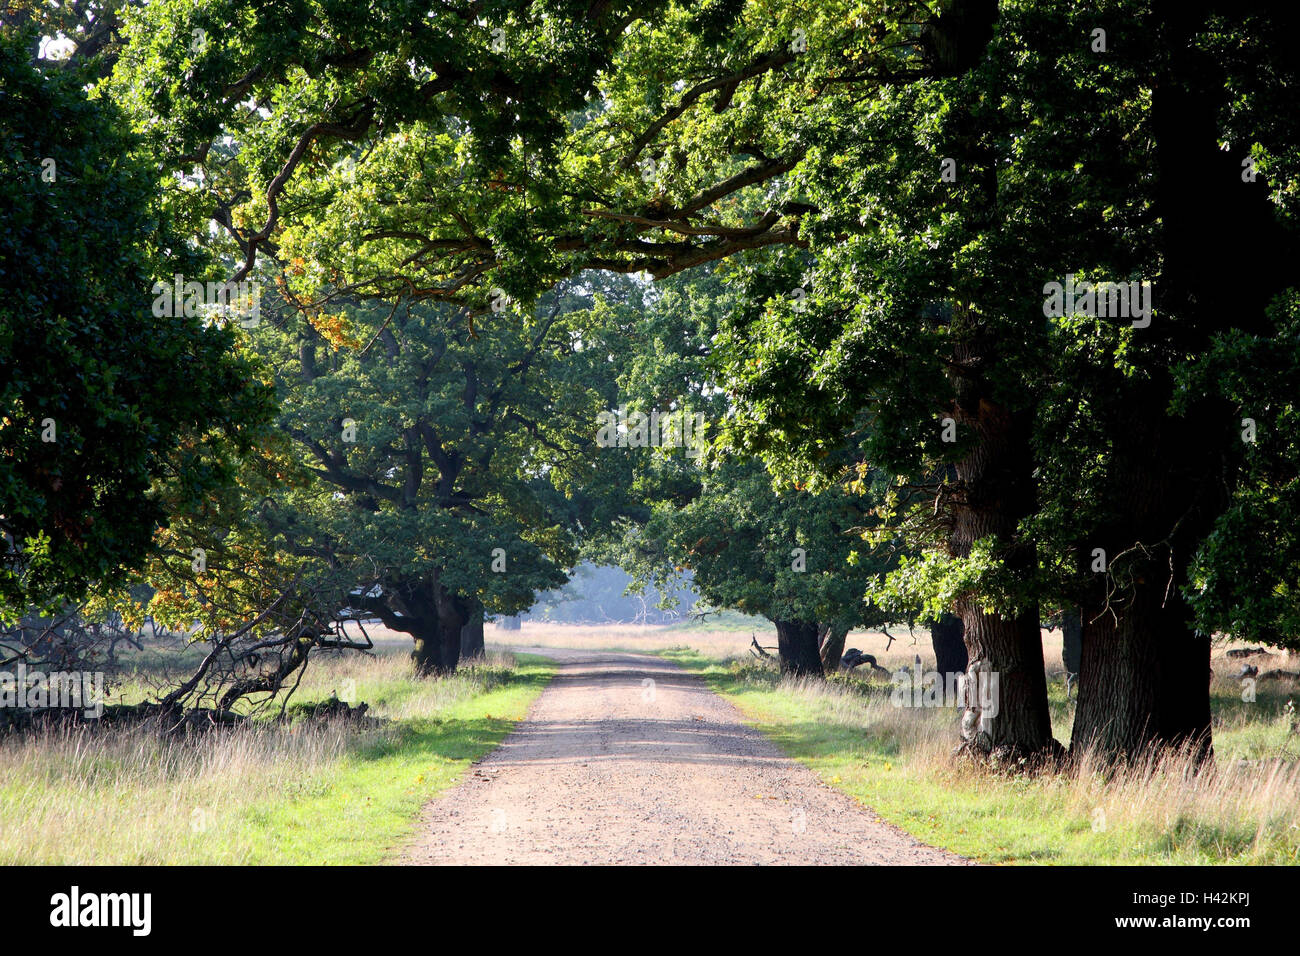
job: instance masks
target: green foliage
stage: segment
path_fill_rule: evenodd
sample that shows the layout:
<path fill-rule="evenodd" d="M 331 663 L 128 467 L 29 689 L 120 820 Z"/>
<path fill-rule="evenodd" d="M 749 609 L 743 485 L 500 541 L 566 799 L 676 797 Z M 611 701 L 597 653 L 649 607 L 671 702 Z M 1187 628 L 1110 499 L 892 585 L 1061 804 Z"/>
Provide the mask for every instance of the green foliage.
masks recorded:
<path fill-rule="evenodd" d="M 1198 294 L 1170 281 L 1159 287 L 1152 327 L 1078 314 L 1045 319 L 1042 290 L 1047 281 L 1160 279 L 1167 270 L 1161 259 L 1161 203 L 1194 201 L 1192 194 L 1165 195 L 1178 181 L 1157 154 L 1153 95 L 1180 49 L 1169 46 L 1164 22 L 1143 3 L 1107 3 L 1104 15 L 1061 1 L 999 3 L 997 29 L 977 64 L 954 74 L 920 68 L 902 82 L 831 86 L 803 108 L 802 158 L 788 177 L 810 208 L 800 222 L 808 254 L 777 253 L 735 264 L 740 303 L 719 336 L 725 383 L 736 399 L 724 440 L 760 454 L 780 475 L 817 485 L 853 474 L 841 453 L 846 435 L 860 460 L 899 478 L 885 518 L 911 546 L 933 550 L 877 596 L 938 607 L 961 581 L 996 611 L 1009 612 L 1033 592 L 1050 603 L 1068 601 L 1092 580 L 1083 559 L 1101 536 L 1126 540 L 1140 552 L 1189 527 L 1175 515 L 1158 527 L 1134 526 L 1132 473 L 1116 467 L 1113 456 L 1138 418 L 1167 416 L 1157 427 L 1182 443 L 1199 432 L 1210 439 L 1207 456 L 1223 453 L 1234 501 L 1204 542 L 1195 574 L 1177 582 L 1200 612 L 1200 626 L 1284 642 L 1296 634 L 1288 506 L 1295 465 L 1283 435 L 1289 434 L 1294 329 L 1214 290 L 1216 313 L 1201 320 L 1187 302 Z M 955 441 L 944 441 L 941 420 L 961 402 L 959 366 L 978 370 L 993 401 L 1031 418 L 1036 497 L 1016 539 L 1035 548 L 1037 566 L 1021 569 L 1015 585 L 976 555 L 963 570 L 941 556 L 951 548 L 945 504 L 962 489 L 950 467 L 972 453 L 976 437 L 960 428 Z M 1246 5 L 1239 20 L 1173 18 L 1229 80 L 1218 122 L 1224 150 L 1248 153 L 1268 169 L 1279 223 L 1294 217 L 1295 119 L 1278 97 L 1292 67 L 1265 6 Z M 1267 423 L 1258 447 L 1225 441 L 1235 411 Z M 1090 31 L 1101 22 L 1112 40 L 1104 56 L 1090 49 Z M 954 159 L 954 177 L 941 177 L 943 159 Z M 796 281 L 807 293 L 796 302 L 788 293 Z M 1198 546 L 1179 539 L 1180 556 Z"/>
<path fill-rule="evenodd" d="M 1243 455 L 1233 496 L 1199 550 L 1191 575 L 1189 598 L 1205 629 L 1229 633 L 1242 639 L 1300 648 L 1300 498 L 1300 414 L 1295 397 L 1300 395 L 1300 295 L 1293 290 L 1279 300 L 1271 311 L 1278 328 L 1277 337 L 1252 336 L 1233 330 L 1216 337 L 1213 348 L 1183 372 L 1183 394 L 1223 393 L 1240 412 Z"/>
<path fill-rule="evenodd" d="M 1206 434 L 1222 463 L 1224 502 L 1198 502 L 1207 517 L 1176 549 L 1195 558 L 1183 586 L 1205 627 L 1282 642 L 1297 634 L 1295 514 L 1295 304 L 1199 325 L 1186 281 L 1158 304 L 1152 328 L 1078 314 L 1043 316 L 1045 281 L 1165 278 L 1160 241 L 1174 173 L 1159 152 L 1154 106 L 1163 79 L 1189 50 L 1224 80 L 1212 132 L 1269 180 L 1278 224 L 1294 224 L 1300 147 L 1289 97 L 1294 70 L 1266 4 L 1170 19 L 1139 0 L 1085 8 L 1065 0 L 1007 0 L 989 37 L 950 27 L 962 4 L 803 2 L 440 4 L 167 0 L 123 6 L 125 48 L 84 35 L 92 65 L 34 70 L 25 61 L 36 34 L 5 42 L 3 116 L 6 209 L 14 209 L 0 264 L 16 295 L 0 308 L 0 352 L 18 357 L 1 393 L 0 521 L 24 548 L 25 566 L 5 566 L 0 601 L 58 603 L 97 581 L 109 589 L 153 545 L 168 551 L 155 573 L 158 603 L 179 625 L 203 611 L 226 627 L 293 581 L 438 579 L 451 592 L 506 613 L 559 582 L 582 548 L 631 560 L 643 578 L 681 564 L 715 602 L 769 614 L 932 614 L 967 592 L 992 611 L 1071 601 L 1090 581 L 1079 560 L 1098 536 L 1172 537 L 1179 525 L 1132 530 L 1129 476 L 1113 465 L 1135 412 L 1157 433 Z M 942 430 L 975 375 L 991 400 L 1029 422 L 1035 492 L 1015 533 L 952 558 L 951 506 L 963 490 L 953 467 L 978 447 L 978 435 Z M 249 335 L 146 314 L 143 288 L 181 268 L 192 277 L 274 276 L 276 322 Z M 702 412 L 724 461 L 701 465 L 680 451 L 595 447 L 596 413 L 620 405 Z M 249 351 L 270 368 L 282 408 L 278 441 L 253 434 L 269 412 Z M 195 546 L 210 552 L 221 574 L 198 579 L 182 559 Z M 1260 422 L 1256 444 L 1226 442 L 1234 415 Z M 113 63 L 114 73 L 88 100 L 79 87 Z M 38 178 L 44 156 L 58 160 L 57 185 Z M 1089 46 L 1099 21 L 1112 41 L 1104 55 Z M 661 281 L 653 288 L 613 275 L 640 271 Z M 57 444 L 38 440 L 46 416 L 60 429 Z M 808 552 L 807 574 L 789 569 L 796 546 Z M 1008 572 L 1013 548 L 1032 557 Z M 500 547 L 508 571 L 489 570 Z"/>
<path fill-rule="evenodd" d="M 303 315 L 287 310 L 258 342 L 267 362 L 277 368 L 283 432 L 290 437 L 307 481 L 274 496 L 265 518 L 299 552 L 346 564 L 358 580 L 394 583 L 435 574 L 443 587 L 498 613 L 514 613 L 531 605 L 535 591 L 560 585 L 576 559 L 575 531 L 597 520 L 604 461 L 594 452 L 595 420 L 612 386 L 605 298 L 636 296 L 632 285 L 590 277 L 570 282 L 543 299 L 533 315 L 517 310 L 490 314 L 473 323 L 446 307 L 418 305 L 387 309 L 338 302 L 336 315 Z"/>
<path fill-rule="evenodd" d="M 934 551 L 899 558 L 897 567 L 874 581 L 867 593 L 869 600 L 897 617 L 909 617 L 936 620 L 951 610 L 958 598 L 964 595 L 972 596 L 978 605 L 994 613 L 1014 615 L 1032 594 L 1025 591 L 1024 582 L 1008 569 L 998 554 L 996 542 L 990 538 L 982 538 L 975 542 L 969 555 L 959 559 Z"/>
<path fill-rule="evenodd" d="M 81 599 L 91 585 L 108 588 L 125 581 L 155 547 L 155 534 L 175 511 L 196 508 L 205 496 L 227 485 L 271 416 L 270 392 L 238 349 L 236 335 L 195 318 L 153 316 L 153 279 L 179 272 L 202 278 L 209 262 L 185 246 L 156 202 L 155 179 L 138 143 L 126 130 L 113 103 L 86 98 L 85 75 L 75 69 L 41 70 L 29 64 L 33 37 L 5 32 L 0 38 L 0 205 L 5 209 L 5 228 L 0 237 L 0 278 L 8 292 L 0 304 L 0 350 L 6 369 L 0 385 L 0 529 L 13 544 L 0 565 L 0 619 Z"/>
<path fill-rule="evenodd" d="M 879 613 L 863 599 L 869 579 L 888 563 L 862 539 L 870 519 L 868 501 L 833 489 L 819 494 L 793 489 L 774 491 L 771 476 L 757 463 L 727 461 L 703 475 L 698 496 L 683 506 L 663 502 L 643 528 L 633 534 L 633 544 L 644 562 L 651 558 L 666 581 L 668 569 L 691 569 L 694 586 L 711 605 L 763 616 L 773 621 L 805 621 L 859 627 L 880 623 Z"/>
<path fill-rule="evenodd" d="M 433 10 L 408 4 L 303 1 L 280 6 L 227 1 L 201 7 L 176 0 L 141 7 L 127 20 L 132 41 L 118 63 L 114 85 L 169 168 L 190 172 L 197 160 L 202 174 L 176 183 L 169 199 L 201 225 L 213 200 L 226 211 L 223 221 L 242 258 L 250 240 L 263 246 L 272 238 L 281 256 L 306 263 L 291 279 L 294 293 L 313 298 L 326 286 L 365 295 L 469 298 L 484 307 L 494 286 L 527 303 L 570 270 L 552 238 L 569 232 L 580 201 L 564 188 L 568 170 L 562 145 L 622 33 L 627 4 L 603 5 L 597 15 L 569 0 L 528 5 L 452 3 Z"/>
<path fill-rule="evenodd" d="M 819 494 L 789 486 L 774 487 L 774 479 L 756 459 L 738 456 L 697 459 L 678 449 L 610 448 L 602 451 L 619 457 L 631 474 L 628 520 L 602 553 L 622 563 L 640 582 L 655 581 L 666 593 L 678 572 L 692 571 L 694 588 L 712 605 L 776 619 L 855 626 L 876 621 L 876 610 L 862 600 L 868 579 L 888 564 L 889 546 L 873 547 L 863 539 L 874 523 L 869 494 L 879 490 L 864 483 L 856 493 L 829 487 Z M 743 307 L 722 270 L 700 269 L 663 281 L 638 323 L 637 349 L 625 359 L 619 381 L 620 400 L 637 409 L 685 409 L 702 415 L 709 430 L 733 410 L 729 397 L 717 385 L 718 368 L 714 348 L 718 328 L 732 310 Z"/>

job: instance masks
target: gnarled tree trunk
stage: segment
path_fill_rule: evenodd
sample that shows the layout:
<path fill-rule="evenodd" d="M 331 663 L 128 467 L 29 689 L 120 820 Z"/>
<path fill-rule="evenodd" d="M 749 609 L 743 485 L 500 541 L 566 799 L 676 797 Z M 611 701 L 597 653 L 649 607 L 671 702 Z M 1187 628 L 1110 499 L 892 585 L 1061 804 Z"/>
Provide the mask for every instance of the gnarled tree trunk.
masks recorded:
<path fill-rule="evenodd" d="M 1209 641 L 1194 632 L 1190 611 L 1180 591 L 1194 547 L 1211 524 L 1218 500 L 1218 483 L 1205 472 L 1205 457 L 1213 457 L 1198 436 L 1204 425 L 1194 416 L 1179 419 L 1165 414 L 1169 384 L 1156 381 L 1126 388 L 1127 401 L 1116 411 L 1107 471 L 1115 502 L 1108 521 L 1080 545 L 1080 562 L 1094 578 L 1083 600 L 1079 692 L 1071 749 L 1077 754 L 1090 747 L 1107 760 L 1130 759 L 1151 745 L 1192 745 L 1200 758 L 1211 754 L 1209 694 Z M 1092 571 L 1091 559 L 1100 550 L 1106 558 L 1105 571 Z"/>
<path fill-rule="evenodd" d="M 425 644 L 420 655 L 416 656 L 417 669 L 424 673 L 449 674 L 457 669 L 461 653 L 461 634 L 468 617 L 468 602 L 463 598 L 448 591 L 435 577 L 432 586 L 433 605 L 436 611 L 437 631 L 436 636 Z"/>
<path fill-rule="evenodd" d="M 443 588 L 435 572 L 426 577 L 384 583 L 380 594 L 352 595 L 349 600 L 352 606 L 371 611 L 390 629 L 410 634 L 413 639 L 412 657 L 416 670 L 420 675 L 453 673 L 458 666 L 461 650 L 461 631 L 468 617 L 466 601 Z"/>
<path fill-rule="evenodd" d="M 848 631 L 848 627 L 835 624 L 821 624 L 818 629 L 821 644 L 820 657 L 824 671 L 834 671 L 838 669 L 844 650 Z"/>
<path fill-rule="evenodd" d="M 1159 587 L 1139 586 L 1121 606 L 1097 611 L 1095 619 L 1084 620 L 1080 676 L 1080 688 L 1070 752 L 1077 755 L 1092 748 L 1107 760 L 1125 760 L 1140 754 L 1151 745 L 1190 746 L 1200 760 L 1212 754 L 1209 696 L 1210 638 L 1196 634 L 1190 628 L 1186 603 L 1174 593 L 1166 598 Z"/>
<path fill-rule="evenodd" d="M 818 643 L 818 627 L 815 622 L 793 621 L 774 621 L 778 637 L 778 650 L 781 673 L 787 675 L 824 677 Z"/>

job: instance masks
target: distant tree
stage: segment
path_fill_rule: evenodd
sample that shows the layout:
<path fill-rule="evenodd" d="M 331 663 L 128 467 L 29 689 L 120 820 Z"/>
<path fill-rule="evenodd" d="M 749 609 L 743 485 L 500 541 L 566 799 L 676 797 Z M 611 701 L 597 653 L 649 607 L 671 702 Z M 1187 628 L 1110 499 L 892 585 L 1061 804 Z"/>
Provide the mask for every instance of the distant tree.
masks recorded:
<path fill-rule="evenodd" d="M 612 388 L 611 346 L 601 325 L 603 297 L 636 295 L 636 286 L 592 276 L 567 283 L 541 300 L 535 312 L 483 316 L 478 322 L 446 306 L 403 303 L 383 310 L 345 302 L 305 315 L 285 309 L 282 323 L 258 341 L 275 368 L 283 406 L 281 423 L 310 482 L 271 497 L 263 518 L 299 555 L 352 570 L 357 586 L 347 603 L 414 637 L 414 659 L 421 672 L 452 672 L 463 650 L 480 652 L 482 615 L 518 613 L 532 605 L 535 592 L 562 584 L 575 561 L 578 526 L 591 524 L 606 460 L 595 453 L 596 419 Z"/>
<path fill-rule="evenodd" d="M 661 502 L 644 526 L 630 531 L 627 545 L 631 560 L 661 580 L 675 569 L 691 569 L 694 587 L 709 604 L 765 617 L 775 624 L 782 672 L 800 676 L 820 676 L 824 673 L 820 644 L 824 638 L 843 644 L 844 635 L 852 628 L 883 623 L 879 611 L 863 599 L 870 579 L 882 569 L 872 548 L 863 539 L 863 531 L 871 522 L 869 502 L 832 488 L 818 495 L 799 490 L 774 491 L 770 475 L 756 462 L 728 461 L 703 473 L 699 492 L 689 503 Z M 827 665 L 838 666 L 839 654 Z"/>
<path fill-rule="evenodd" d="M 559 589 L 538 595 L 537 602 L 530 610 L 529 616 L 539 620 L 582 623 L 610 623 L 663 624 L 689 614 L 697 598 L 691 587 L 689 577 L 681 576 L 668 584 L 668 594 L 661 595 L 657 588 L 651 587 L 642 592 L 631 591 L 635 584 L 634 578 L 621 569 L 582 563 L 574 569 L 568 582 Z M 666 598 L 675 603 L 671 611 L 661 606 Z"/>

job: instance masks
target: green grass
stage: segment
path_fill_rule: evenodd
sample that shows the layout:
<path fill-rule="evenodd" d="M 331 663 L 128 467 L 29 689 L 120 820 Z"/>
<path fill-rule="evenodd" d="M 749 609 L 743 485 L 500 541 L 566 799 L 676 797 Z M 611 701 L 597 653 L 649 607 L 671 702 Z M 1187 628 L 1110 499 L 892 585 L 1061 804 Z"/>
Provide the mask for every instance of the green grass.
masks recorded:
<path fill-rule="evenodd" d="M 1215 685 L 1217 770 L 1194 777 L 1177 757 L 1108 776 L 1085 768 L 1075 775 L 1006 776 L 990 774 L 956 762 L 949 756 L 958 736 L 955 711 L 896 708 L 890 702 L 891 685 L 837 677 L 824 683 L 782 681 L 774 669 L 750 663 L 720 662 L 689 651 L 668 651 L 665 655 L 700 675 L 791 756 L 812 768 L 825 783 L 845 792 L 925 842 L 987 863 L 1098 864 L 1197 864 L 1242 863 L 1293 864 L 1300 862 L 1300 773 L 1296 758 L 1300 745 L 1281 697 L 1243 705 L 1231 684 Z M 1058 736 L 1069 727 L 1072 705 L 1054 688 L 1053 719 Z M 1239 767 L 1238 758 L 1264 761 Z"/>
<path fill-rule="evenodd" d="M 5 741 L 0 747 L 0 863 L 129 864 L 368 864 L 394 857 L 414 832 L 422 805 L 458 781 L 471 763 L 499 744 L 552 677 L 555 665 L 545 659 L 521 655 L 516 659 L 496 657 L 439 680 L 415 680 L 404 654 L 344 659 L 315 665 L 298 696 L 305 704 L 327 699 L 348 680 L 356 681 L 356 700 L 369 703 L 375 722 L 260 721 L 186 740 L 167 740 L 132 729 L 60 731 Z"/>

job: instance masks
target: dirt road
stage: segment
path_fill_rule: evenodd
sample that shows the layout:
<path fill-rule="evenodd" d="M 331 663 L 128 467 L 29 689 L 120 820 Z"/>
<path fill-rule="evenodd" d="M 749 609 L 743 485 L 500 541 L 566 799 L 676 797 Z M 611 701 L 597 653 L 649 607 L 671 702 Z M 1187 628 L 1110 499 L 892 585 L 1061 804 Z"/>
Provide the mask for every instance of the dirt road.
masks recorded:
<path fill-rule="evenodd" d="M 784 757 L 772 743 L 742 722 L 739 712 L 698 679 L 664 659 L 629 654 L 520 648 L 560 659 L 562 668 L 520 725 L 454 789 L 425 808 L 417 842 L 406 850 L 405 861 L 414 864 L 953 864 L 964 860 L 921 843 L 882 822 L 850 798 L 821 784 L 810 770 Z"/>

